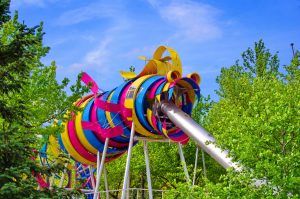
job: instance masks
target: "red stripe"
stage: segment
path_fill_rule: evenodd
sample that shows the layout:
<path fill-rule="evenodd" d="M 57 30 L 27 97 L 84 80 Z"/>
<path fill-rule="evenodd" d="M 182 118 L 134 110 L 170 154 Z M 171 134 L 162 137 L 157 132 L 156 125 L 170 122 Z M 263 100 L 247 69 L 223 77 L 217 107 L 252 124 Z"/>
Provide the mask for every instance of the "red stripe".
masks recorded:
<path fill-rule="evenodd" d="M 122 135 L 123 131 L 123 128 L 121 126 L 117 126 L 113 128 L 107 128 L 107 129 L 100 127 L 102 126 L 98 123 L 82 121 L 81 124 L 83 129 L 88 130 L 94 131 L 98 133 L 101 133 L 102 136 L 106 138 L 111 138 L 116 137 Z"/>

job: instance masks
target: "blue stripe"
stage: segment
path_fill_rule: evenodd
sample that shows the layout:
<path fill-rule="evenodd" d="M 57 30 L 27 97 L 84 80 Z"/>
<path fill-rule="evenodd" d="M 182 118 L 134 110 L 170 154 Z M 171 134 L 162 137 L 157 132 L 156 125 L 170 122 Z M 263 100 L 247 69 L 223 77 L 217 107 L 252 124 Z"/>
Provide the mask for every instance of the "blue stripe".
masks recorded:
<path fill-rule="evenodd" d="M 112 113 L 111 111 L 110 115 L 112 119 L 113 117 L 113 121 L 112 121 L 115 126 L 117 125 L 121 125 L 123 129 L 123 135 L 127 137 L 128 137 L 127 142 L 129 142 L 130 133 L 130 129 L 125 125 L 119 113 Z M 112 102 L 116 104 L 119 104 L 120 102 L 121 95 L 124 90 L 132 81 L 129 81 L 124 83 L 118 87 L 116 89 L 112 95 L 111 99 L 111 103 Z"/>
<path fill-rule="evenodd" d="M 143 83 L 139 89 L 140 89 L 140 91 L 136 97 L 135 104 L 135 110 L 139 121 L 142 125 L 145 128 L 150 132 L 154 133 L 155 134 L 161 134 L 156 131 L 156 130 L 152 128 L 147 119 L 144 115 L 146 113 L 147 109 L 149 106 L 149 104 L 147 104 L 146 95 L 149 90 L 150 86 L 151 87 L 157 82 L 163 79 L 165 77 L 159 76 L 155 76 L 151 77 L 144 82 Z"/>
<path fill-rule="evenodd" d="M 97 115 L 99 123 L 100 124 L 102 128 L 108 128 L 108 124 L 109 124 L 107 120 L 106 115 L 104 110 L 98 108 L 97 111 Z M 129 139 L 122 136 L 116 136 L 118 137 L 110 138 L 114 141 L 121 143 L 128 143 L 129 141 Z M 108 97 L 115 89 L 114 89 L 111 91 L 107 92 L 103 95 L 101 100 L 106 101 Z"/>
<path fill-rule="evenodd" d="M 161 95 L 162 90 L 166 83 L 166 81 L 164 81 L 157 89 L 155 93 L 155 96 L 159 95 L 160 93 Z M 164 135 L 163 132 L 162 128 L 162 124 L 160 120 L 158 118 L 157 121 L 157 127 L 161 134 Z M 155 125 L 154 123 L 153 125 Z"/>
<path fill-rule="evenodd" d="M 95 136 L 93 132 L 90 130 L 83 129 L 84 134 L 90 144 L 99 151 L 102 152 L 103 152 L 104 144 L 99 140 L 98 140 L 97 136 Z M 90 113 L 92 108 L 93 102 L 94 104 L 94 99 L 92 99 L 86 106 L 84 109 L 82 116 L 82 121 L 85 121 L 90 122 Z M 121 151 L 115 148 L 108 148 L 107 151 L 108 154 L 114 154 L 119 152 Z"/>

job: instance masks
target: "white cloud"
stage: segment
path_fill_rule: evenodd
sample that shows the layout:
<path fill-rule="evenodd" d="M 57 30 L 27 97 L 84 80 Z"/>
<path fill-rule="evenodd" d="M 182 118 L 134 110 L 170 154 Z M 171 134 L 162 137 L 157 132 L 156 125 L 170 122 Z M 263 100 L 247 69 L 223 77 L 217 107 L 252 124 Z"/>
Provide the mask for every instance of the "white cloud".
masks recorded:
<path fill-rule="evenodd" d="M 194 41 L 204 41 L 217 38 L 222 35 L 222 31 L 218 23 L 217 17 L 220 12 L 221 11 L 211 5 L 190 1 L 172 1 L 165 3 L 164 1 L 148 0 L 148 1 L 159 13 L 162 19 L 174 27 L 174 33 L 171 39 L 180 39 Z"/>
<path fill-rule="evenodd" d="M 64 12 L 58 19 L 58 24 L 63 25 L 72 25 L 76 24 L 93 19 L 98 18 L 96 19 L 103 18 L 115 18 L 121 13 L 118 13 L 119 7 L 121 5 L 116 2 L 112 3 L 108 2 L 95 2 L 82 7 L 81 7 L 71 10 Z"/>
<path fill-rule="evenodd" d="M 114 63 L 113 65 L 114 59 L 114 43 L 113 36 L 107 35 L 91 50 L 82 55 L 81 61 L 80 59 L 76 62 L 70 65 L 64 70 L 70 74 L 77 74 L 82 71 L 86 72 L 95 80 L 96 80 L 101 89 L 107 90 L 111 89 L 112 85 L 116 84 L 122 78 L 114 79 L 118 73 L 118 69 Z"/>
<path fill-rule="evenodd" d="M 109 46 L 112 41 L 112 37 L 107 36 L 104 40 L 102 40 L 98 46 L 93 50 L 87 53 L 84 58 L 84 62 L 89 65 L 93 65 L 95 66 L 102 65 L 107 57 L 109 56 L 109 51 L 108 53 Z"/>
<path fill-rule="evenodd" d="M 114 58 L 114 51 L 117 44 L 117 40 L 130 25 L 130 21 L 127 17 L 122 11 L 122 4 L 118 4 L 116 0 L 112 3 L 105 1 L 98 1 L 95 3 L 91 3 L 82 7 L 71 10 L 65 12 L 58 18 L 57 23 L 60 25 L 74 25 L 86 21 L 94 19 L 98 20 L 104 18 L 110 22 L 109 27 L 100 31 L 96 33 L 92 33 L 84 35 L 80 35 L 80 39 L 84 39 L 90 43 L 90 50 L 82 54 L 82 56 L 76 58 L 78 61 L 70 65 L 67 69 L 71 72 L 80 72 L 80 70 L 90 71 L 94 71 L 98 74 L 103 75 L 111 72 L 113 70 L 110 68 L 112 59 Z"/>
<path fill-rule="evenodd" d="M 79 62 L 71 64 L 68 68 L 71 72 L 75 72 L 77 73 L 81 71 L 79 70 L 88 70 L 96 68 L 98 73 L 103 74 L 107 73 L 109 70 L 106 66 L 110 56 L 112 56 L 110 52 L 110 50 L 109 46 L 113 40 L 113 38 L 109 36 L 106 36 L 105 38 L 101 40 L 95 48 L 91 50 L 84 54 L 82 60 Z"/>

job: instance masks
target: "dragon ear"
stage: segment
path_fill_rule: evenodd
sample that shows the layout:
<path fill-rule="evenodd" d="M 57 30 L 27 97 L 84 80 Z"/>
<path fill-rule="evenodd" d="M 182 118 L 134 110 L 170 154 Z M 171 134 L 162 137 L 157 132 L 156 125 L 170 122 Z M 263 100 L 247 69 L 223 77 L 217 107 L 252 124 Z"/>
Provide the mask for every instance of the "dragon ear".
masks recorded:
<path fill-rule="evenodd" d="M 191 73 L 186 76 L 191 79 L 199 85 L 201 81 L 201 78 L 199 74 L 197 73 Z"/>
<path fill-rule="evenodd" d="M 166 76 L 168 82 L 173 82 L 177 79 L 180 78 L 180 73 L 178 71 L 174 70 L 173 71 L 169 71 Z"/>

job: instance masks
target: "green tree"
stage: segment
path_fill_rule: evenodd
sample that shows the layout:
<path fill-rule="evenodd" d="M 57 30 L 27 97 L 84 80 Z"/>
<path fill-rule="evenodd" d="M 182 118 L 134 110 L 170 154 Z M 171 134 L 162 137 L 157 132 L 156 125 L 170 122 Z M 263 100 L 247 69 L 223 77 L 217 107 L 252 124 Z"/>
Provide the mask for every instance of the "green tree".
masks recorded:
<path fill-rule="evenodd" d="M 86 87 L 82 88 L 78 79 L 76 84 L 70 87 L 72 92 L 71 96 L 67 95 L 65 90 L 70 80 L 64 79 L 61 84 L 56 81 L 56 67 L 54 62 L 49 66 L 45 66 L 41 63 L 40 59 L 46 55 L 49 50 L 48 47 L 43 46 L 43 24 L 33 27 L 29 27 L 23 23 L 18 22 L 18 13 L 16 12 L 12 18 L 9 14 L 9 9 L 10 1 L 5 0 L 0 2 L 0 91 L 0 198 L 59 198 L 69 196 L 64 191 L 55 190 L 51 191 L 47 190 L 38 191 L 36 179 L 32 176 L 32 171 L 41 172 L 50 175 L 49 171 L 40 167 L 38 163 L 31 159 L 35 156 L 34 149 L 39 149 L 40 145 L 43 140 L 38 139 L 38 135 L 45 135 L 60 131 L 60 128 L 52 128 L 51 125 L 55 119 L 60 119 L 63 112 L 67 109 L 75 110 L 72 103 L 86 91 Z"/>
<path fill-rule="evenodd" d="M 213 105 L 204 121 L 205 126 L 216 138 L 220 146 L 230 150 L 233 158 L 244 166 L 243 173 L 229 172 L 221 177 L 217 183 L 212 182 L 208 179 L 202 191 L 198 192 L 204 198 L 299 198 L 300 176 L 300 150 L 299 152 L 300 144 L 300 86 L 299 70 L 300 62 L 300 53 L 297 52 L 289 65 L 280 68 L 280 63 L 278 58 L 278 54 L 272 55 L 261 40 L 255 44 L 254 49 L 249 48 L 242 55 L 242 65 L 238 62 L 229 68 L 222 68 L 221 73 L 218 77 L 217 81 L 220 87 L 218 91 L 220 98 L 218 102 Z M 257 187 L 254 184 L 255 179 L 265 179 L 267 184 Z"/>

